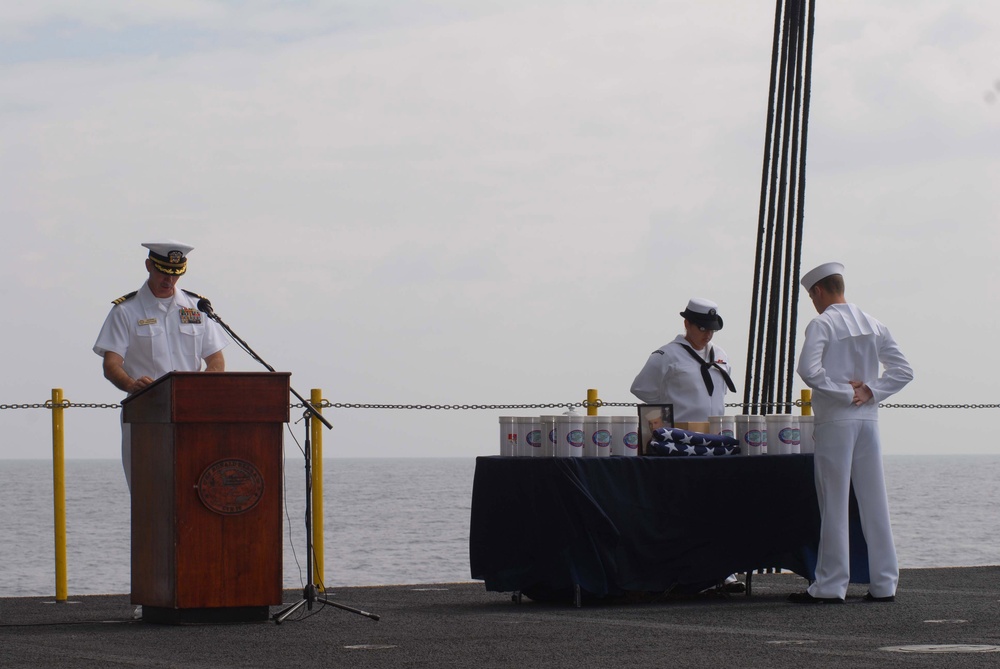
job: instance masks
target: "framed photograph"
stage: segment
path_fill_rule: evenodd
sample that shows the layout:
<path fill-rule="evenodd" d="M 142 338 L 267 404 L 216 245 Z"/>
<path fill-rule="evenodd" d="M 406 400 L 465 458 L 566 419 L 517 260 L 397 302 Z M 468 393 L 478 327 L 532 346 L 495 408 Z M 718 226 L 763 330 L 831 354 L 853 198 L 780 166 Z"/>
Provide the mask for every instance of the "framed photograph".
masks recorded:
<path fill-rule="evenodd" d="M 672 404 L 637 404 L 639 433 L 642 455 L 649 454 L 648 445 L 653 435 L 654 430 L 665 427 L 670 428 L 674 427 Z"/>

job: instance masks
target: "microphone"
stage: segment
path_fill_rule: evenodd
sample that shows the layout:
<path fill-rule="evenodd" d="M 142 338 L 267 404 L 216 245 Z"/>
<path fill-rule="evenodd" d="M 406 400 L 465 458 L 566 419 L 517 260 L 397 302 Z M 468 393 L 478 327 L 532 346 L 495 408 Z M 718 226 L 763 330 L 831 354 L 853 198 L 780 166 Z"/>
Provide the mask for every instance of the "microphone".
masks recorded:
<path fill-rule="evenodd" d="M 197 307 L 199 311 L 206 313 L 210 318 L 216 318 L 216 315 L 209 300 L 205 298 L 200 298 L 197 303 Z"/>

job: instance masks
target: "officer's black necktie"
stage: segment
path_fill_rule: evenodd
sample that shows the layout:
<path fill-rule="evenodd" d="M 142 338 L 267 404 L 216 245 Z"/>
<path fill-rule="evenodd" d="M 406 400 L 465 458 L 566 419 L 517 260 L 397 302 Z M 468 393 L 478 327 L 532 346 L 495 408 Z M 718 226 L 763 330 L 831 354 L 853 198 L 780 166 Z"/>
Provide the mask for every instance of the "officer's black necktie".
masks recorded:
<path fill-rule="evenodd" d="M 726 384 L 730 391 L 735 393 L 736 389 L 729 375 L 718 363 L 714 361 L 714 347 L 709 350 L 709 359 L 707 361 L 699 355 L 690 347 L 684 344 L 680 344 L 701 366 L 701 373 L 709 396 L 712 396 L 714 392 L 714 383 L 710 374 L 710 370 L 713 366 L 720 371 Z"/>

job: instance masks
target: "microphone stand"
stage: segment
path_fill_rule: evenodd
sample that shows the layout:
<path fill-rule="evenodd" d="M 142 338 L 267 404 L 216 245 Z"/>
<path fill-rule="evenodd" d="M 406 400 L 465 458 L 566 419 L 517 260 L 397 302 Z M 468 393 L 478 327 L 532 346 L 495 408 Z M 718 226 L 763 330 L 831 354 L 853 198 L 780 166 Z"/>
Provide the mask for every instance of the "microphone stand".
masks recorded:
<path fill-rule="evenodd" d="M 333 427 L 312 404 L 308 402 L 293 388 L 289 387 L 292 394 L 301 401 L 305 409 L 303 416 L 305 427 L 304 456 L 306 484 L 305 509 L 307 556 L 307 583 L 304 588 L 301 600 L 272 615 L 275 624 L 281 624 L 287 617 L 305 605 L 310 612 L 316 602 L 370 618 L 376 621 L 380 619 L 378 615 L 331 601 L 317 595 L 317 589 L 313 581 L 313 572 L 314 552 L 312 526 L 312 479 L 311 456 L 311 420 L 316 418 L 329 429 Z M 241 348 L 271 372 L 275 372 L 274 368 L 253 351 L 214 311 L 209 301 L 205 298 L 200 298 L 197 304 L 197 308 L 219 324 L 227 334 L 233 338 Z"/>

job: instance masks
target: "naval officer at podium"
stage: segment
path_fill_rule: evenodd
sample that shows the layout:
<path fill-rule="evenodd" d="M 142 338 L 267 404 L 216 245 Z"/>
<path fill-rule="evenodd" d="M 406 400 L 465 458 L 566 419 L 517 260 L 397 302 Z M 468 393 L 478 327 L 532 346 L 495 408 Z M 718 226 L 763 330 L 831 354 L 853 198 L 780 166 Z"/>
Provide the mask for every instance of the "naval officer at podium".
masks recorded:
<path fill-rule="evenodd" d="M 225 362 L 222 350 L 228 343 L 220 326 L 197 308 L 200 296 L 189 291 L 176 289 L 176 284 L 187 268 L 187 255 L 194 247 L 172 240 L 141 244 L 150 251 L 144 265 L 149 276 L 139 289 L 115 300 L 93 348 L 94 352 L 103 357 L 103 375 L 117 387 L 130 395 L 150 385 L 158 378 L 172 371 L 202 371 L 225 372 Z M 127 482 L 131 491 L 131 449 L 129 424 L 122 423 L 122 460 Z"/>

